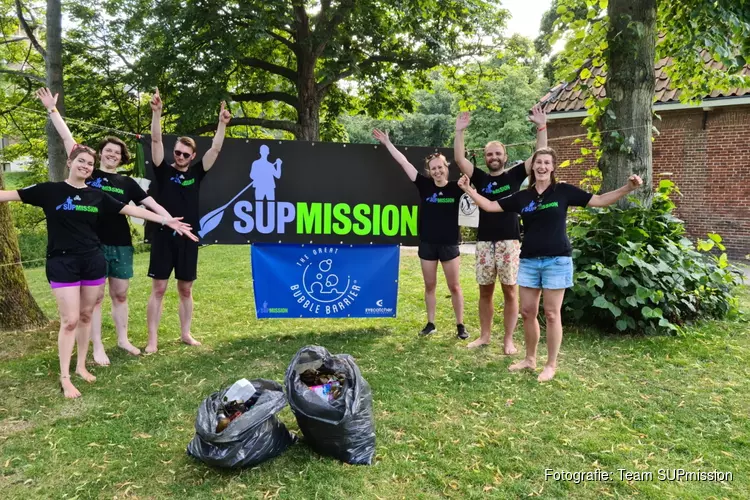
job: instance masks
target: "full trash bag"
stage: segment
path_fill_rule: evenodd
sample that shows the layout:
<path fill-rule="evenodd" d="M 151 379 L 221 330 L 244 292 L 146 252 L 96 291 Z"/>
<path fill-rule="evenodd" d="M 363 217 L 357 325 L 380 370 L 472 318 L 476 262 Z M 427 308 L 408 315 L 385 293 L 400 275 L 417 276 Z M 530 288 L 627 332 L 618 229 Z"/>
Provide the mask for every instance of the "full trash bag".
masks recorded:
<path fill-rule="evenodd" d="M 325 348 L 318 346 L 305 346 L 297 352 L 286 371 L 285 380 L 288 401 L 305 439 L 316 452 L 336 458 L 350 464 L 371 465 L 375 454 L 375 426 L 373 412 L 372 392 L 369 385 L 362 375 L 353 358 L 347 354 L 331 355 Z M 325 366 L 328 370 L 345 374 L 345 380 L 339 397 L 329 401 L 317 394 L 300 379 L 300 374 L 309 369 L 316 370 Z"/>
<path fill-rule="evenodd" d="M 216 433 L 218 420 L 217 413 L 229 387 L 212 394 L 204 400 L 199 408 L 195 425 L 196 434 L 187 447 L 187 454 L 209 465 L 222 468 L 233 468 L 250 467 L 277 456 L 298 440 L 276 416 L 287 404 L 283 389 L 279 383 L 263 379 L 250 380 L 260 395 L 256 403 L 244 413 L 231 422 L 222 432 Z"/>

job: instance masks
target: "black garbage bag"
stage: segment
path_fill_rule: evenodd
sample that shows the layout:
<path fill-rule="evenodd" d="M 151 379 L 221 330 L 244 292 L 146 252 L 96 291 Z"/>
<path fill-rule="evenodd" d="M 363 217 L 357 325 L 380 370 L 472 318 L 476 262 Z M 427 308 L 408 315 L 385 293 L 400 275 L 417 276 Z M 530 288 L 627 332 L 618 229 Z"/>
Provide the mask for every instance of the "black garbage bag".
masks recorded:
<path fill-rule="evenodd" d="M 188 454 L 209 465 L 222 468 L 237 468 L 253 466 L 279 455 L 298 439 L 275 416 L 287 405 L 283 390 L 279 383 L 263 379 L 250 380 L 260 395 L 256 403 L 243 414 L 235 419 L 221 433 L 216 433 L 218 420 L 217 412 L 229 387 L 212 394 L 204 400 L 199 408 L 195 425 L 196 433 L 186 450 Z"/>
<path fill-rule="evenodd" d="M 286 371 L 285 380 L 288 401 L 305 439 L 316 452 L 336 458 L 350 464 L 371 465 L 375 454 L 375 427 L 373 411 L 372 393 L 369 385 L 362 375 L 353 358 L 347 354 L 331 355 L 325 348 L 318 346 L 305 346 L 297 352 Z M 322 366 L 329 372 L 345 373 L 346 379 L 338 398 L 327 402 L 307 386 L 300 378 L 300 374 L 309 369 L 319 370 Z"/>

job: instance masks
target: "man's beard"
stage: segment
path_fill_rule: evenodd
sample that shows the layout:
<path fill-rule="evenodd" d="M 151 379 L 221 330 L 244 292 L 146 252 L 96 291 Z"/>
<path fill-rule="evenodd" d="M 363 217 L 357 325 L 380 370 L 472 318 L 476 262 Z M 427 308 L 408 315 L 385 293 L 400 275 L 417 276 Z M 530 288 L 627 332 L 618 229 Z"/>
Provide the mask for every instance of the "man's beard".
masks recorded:
<path fill-rule="evenodd" d="M 504 167 L 504 162 L 502 162 L 498 160 L 499 161 L 492 161 L 488 163 L 487 164 L 488 169 L 491 171 L 499 171 L 503 169 Z"/>

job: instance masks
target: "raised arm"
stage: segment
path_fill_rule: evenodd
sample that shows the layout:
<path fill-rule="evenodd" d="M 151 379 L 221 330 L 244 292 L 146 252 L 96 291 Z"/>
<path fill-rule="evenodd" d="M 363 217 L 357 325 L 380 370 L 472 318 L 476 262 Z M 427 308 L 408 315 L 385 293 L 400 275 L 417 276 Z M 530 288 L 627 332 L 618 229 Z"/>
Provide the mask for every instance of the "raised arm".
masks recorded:
<path fill-rule="evenodd" d="M 182 217 L 176 218 L 159 215 L 143 208 L 130 205 L 124 205 L 120 212 L 120 214 L 139 218 L 164 225 L 165 225 L 173 229 L 179 234 L 187 237 L 194 241 L 198 241 L 198 238 L 192 234 L 190 225 L 182 222 L 181 223 Z"/>
<path fill-rule="evenodd" d="M 49 117 L 59 135 L 63 141 L 66 153 L 69 156 L 76 143 L 68 127 L 56 107 L 58 96 L 57 94 L 52 95 L 51 91 L 47 88 L 41 88 L 37 90 L 36 95 L 48 111 Z"/>
<path fill-rule="evenodd" d="M 164 159 L 164 147 L 162 139 L 161 123 L 160 123 L 163 105 L 161 98 L 157 87 L 150 103 L 152 111 L 151 134 L 151 138 L 152 144 L 151 148 L 152 156 L 152 166 L 155 168 L 161 165 Z"/>
<path fill-rule="evenodd" d="M 474 168 L 474 164 L 466 158 L 465 153 L 464 132 L 470 122 L 470 112 L 461 112 L 457 117 L 456 122 L 454 144 L 454 159 L 463 174 L 472 177 Z"/>
<path fill-rule="evenodd" d="M 532 108 L 529 120 L 536 125 L 537 130 L 535 150 L 547 147 L 547 116 L 540 104 L 536 104 Z M 528 177 L 531 173 L 532 165 L 531 160 L 533 154 L 525 162 L 525 168 Z"/>
<path fill-rule="evenodd" d="M 458 180 L 458 186 L 469 195 L 478 207 L 486 212 L 503 212 L 502 208 L 497 201 L 491 201 L 481 195 L 470 185 L 469 178 L 464 175 Z"/>
<path fill-rule="evenodd" d="M 0 190 L 0 202 L 21 201 L 20 195 L 19 195 L 17 190 Z"/>
<path fill-rule="evenodd" d="M 219 120 L 216 133 L 212 142 L 212 146 L 204 155 L 202 161 L 204 171 L 208 171 L 214 164 L 221 150 L 225 135 L 226 126 L 227 126 L 232 117 L 231 113 L 225 109 L 225 102 L 222 100 L 219 116 Z"/>
<path fill-rule="evenodd" d="M 613 204 L 642 185 L 643 181 L 638 175 L 631 175 L 629 178 L 628 183 L 617 190 L 611 191 L 602 195 L 593 195 L 590 200 L 587 206 L 592 207 L 604 207 Z"/>
<path fill-rule="evenodd" d="M 372 131 L 375 139 L 385 146 L 391 155 L 399 164 L 412 182 L 414 182 L 418 174 L 417 170 L 408 160 L 391 142 L 387 133 L 376 129 Z"/>

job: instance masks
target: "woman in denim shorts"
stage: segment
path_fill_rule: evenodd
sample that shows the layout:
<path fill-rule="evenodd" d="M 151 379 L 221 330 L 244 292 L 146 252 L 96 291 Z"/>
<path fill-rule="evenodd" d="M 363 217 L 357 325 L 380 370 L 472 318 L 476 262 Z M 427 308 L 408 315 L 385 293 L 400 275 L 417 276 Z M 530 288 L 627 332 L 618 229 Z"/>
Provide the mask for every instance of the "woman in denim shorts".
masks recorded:
<path fill-rule="evenodd" d="M 521 214 L 525 233 L 521 248 L 518 280 L 526 346 L 526 359 L 510 365 L 509 371 L 536 370 L 536 351 L 540 336 L 540 328 L 537 319 L 540 297 L 544 293 L 544 309 L 547 325 L 548 360 L 538 378 L 540 382 L 551 380 L 555 375 L 558 354 L 562 340 L 561 307 L 566 288 L 573 286 L 572 249 L 566 233 L 566 217 L 568 206 L 603 207 L 612 204 L 639 187 L 642 183 L 640 176 L 632 175 L 626 185 L 614 191 L 601 195 L 593 195 L 571 185 L 557 182 L 554 175 L 557 159 L 555 151 L 550 148 L 543 148 L 536 151 L 532 157 L 532 169 L 528 188 L 500 200 L 492 202 L 480 195 L 470 186 L 467 178 L 462 178 L 458 185 L 467 192 L 481 209 L 490 212 L 516 212 Z"/>

